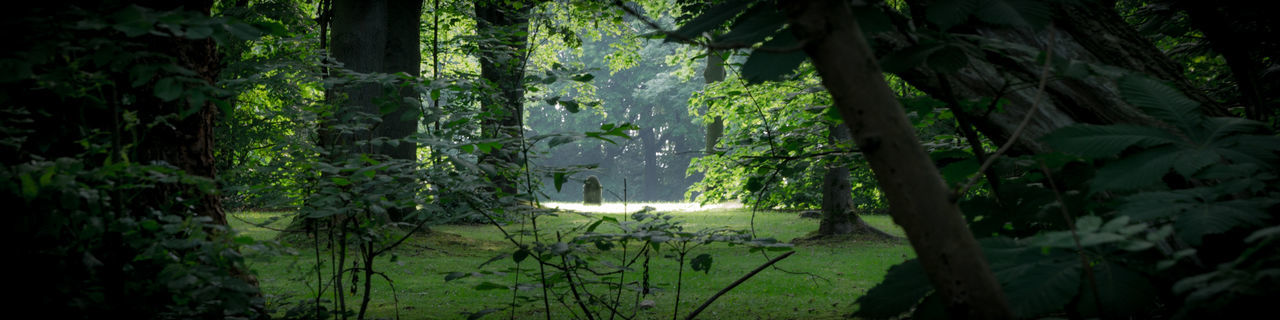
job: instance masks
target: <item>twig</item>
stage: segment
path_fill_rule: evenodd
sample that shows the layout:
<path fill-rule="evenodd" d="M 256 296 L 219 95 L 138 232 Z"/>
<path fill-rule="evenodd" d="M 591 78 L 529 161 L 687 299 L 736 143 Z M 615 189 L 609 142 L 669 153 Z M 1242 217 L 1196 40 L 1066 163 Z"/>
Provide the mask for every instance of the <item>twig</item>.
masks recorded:
<path fill-rule="evenodd" d="M 766 268 L 794 254 L 797 251 L 790 251 L 775 258 L 758 267 L 721 290 L 709 298 L 700 306 L 688 315 L 685 319 L 689 320 L 693 319 L 718 298 L 755 275 Z"/>
<path fill-rule="evenodd" d="M 614 5 L 619 7 L 628 14 L 636 18 L 657 32 L 661 33 L 670 39 L 674 39 L 675 42 L 693 45 L 715 50 L 750 49 L 754 51 L 777 53 L 784 53 L 797 52 L 803 49 L 808 44 L 807 40 L 802 40 L 793 45 L 784 47 L 754 47 L 755 43 L 733 42 L 701 42 L 695 39 L 667 30 L 626 4 L 619 0 L 614 0 Z"/>
<path fill-rule="evenodd" d="M 1072 217 L 1069 212 L 1059 190 L 1054 181 L 1051 173 L 1045 164 L 1043 160 L 1039 160 L 1040 167 L 1059 204 L 1059 208 L 1068 227 L 1071 232 L 1074 242 L 1075 248 L 1080 259 L 1081 265 L 1090 283 L 1099 316 L 1103 314 L 1103 306 L 1098 289 L 1098 283 L 1092 267 L 1089 263 L 1082 245 Z"/>
<path fill-rule="evenodd" d="M 983 176 L 981 173 L 986 172 L 995 161 L 997 159 L 1011 148 L 1025 129 L 1040 107 L 1041 98 L 1045 90 L 1048 80 L 1052 58 L 1052 51 L 1057 38 L 1053 28 L 1049 28 L 1049 41 L 1046 47 L 1045 54 L 1045 61 L 1043 65 L 1038 87 L 1032 103 L 1032 107 L 1028 111 L 1019 125 L 1011 135 L 1008 141 L 992 154 L 983 163 L 978 170 L 978 174 L 971 176 L 964 186 L 957 190 L 953 196 L 953 201 L 960 199 L 970 188 L 974 186 L 979 178 Z"/>

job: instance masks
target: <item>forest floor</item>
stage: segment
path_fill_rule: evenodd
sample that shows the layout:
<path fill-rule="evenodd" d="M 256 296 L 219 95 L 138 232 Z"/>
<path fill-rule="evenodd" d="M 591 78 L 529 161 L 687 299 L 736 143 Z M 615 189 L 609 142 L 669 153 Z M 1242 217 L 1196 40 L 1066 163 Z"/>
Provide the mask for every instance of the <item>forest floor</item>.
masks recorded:
<path fill-rule="evenodd" d="M 413 237 L 376 261 L 373 268 L 394 281 L 395 296 L 385 280 L 374 278 L 370 318 L 407 319 L 466 319 L 463 313 L 503 307 L 513 300 L 509 290 L 479 290 L 475 287 L 484 282 L 511 284 L 515 273 L 467 277 L 446 282 L 444 276 L 452 272 L 502 271 L 517 266 L 511 258 L 501 259 L 479 268 L 482 263 L 498 255 L 515 250 L 492 225 L 433 225 L 433 233 Z M 702 319 L 839 319 L 855 310 L 854 301 L 882 279 L 889 267 L 915 256 L 906 241 L 871 241 L 854 238 L 849 241 L 824 241 L 795 247 L 795 254 L 758 274 L 720 298 L 698 317 Z M 285 249 L 286 253 L 245 252 L 270 306 L 281 312 L 297 305 L 297 301 L 314 297 L 317 280 L 314 272 L 316 251 L 312 248 Z M 714 259 L 709 273 L 691 271 L 687 260 L 678 315 L 682 318 L 725 286 L 783 251 L 749 252 L 747 247 L 716 244 L 695 249 L 688 257 L 707 252 Z M 686 203 L 635 203 L 625 206 L 631 213 L 647 205 L 671 214 L 684 223 L 686 232 L 711 227 L 752 230 L 752 212 L 738 204 L 702 206 Z M 656 256 L 651 260 L 651 282 L 664 289 L 644 298 L 654 300 L 657 306 L 639 311 L 636 319 L 663 319 L 672 317 L 677 269 L 676 259 Z M 818 229 L 818 220 L 799 218 L 796 213 L 761 211 L 754 216 L 754 227 L 757 237 L 773 237 L 785 243 Z M 288 214 L 275 212 L 234 212 L 230 223 L 240 234 L 267 241 L 275 241 L 279 232 L 250 225 Z M 539 218 L 539 227 L 547 234 L 587 224 L 599 218 L 565 212 L 556 217 Z M 585 212 L 594 217 L 605 215 L 622 220 L 623 205 L 585 206 L 572 203 L 543 203 L 548 207 Z M 514 319 L 545 319 L 540 299 L 515 308 Z M 903 234 L 886 215 L 868 215 L 863 217 L 871 225 L 897 235 Z M 552 300 L 552 319 L 574 319 L 568 308 Z M 486 319 L 511 318 L 508 309 L 487 315 Z M 360 295 L 347 295 L 348 308 L 358 308 Z M 521 291 L 522 295 L 540 297 L 540 290 Z M 535 266 L 530 258 L 521 266 L 527 270 Z M 282 226 L 289 224 L 283 219 L 271 225 Z M 324 298 L 332 299 L 332 290 L 328 288 Z M 351 292 L 349 277 L 344 292 Z M 329 252 L 320 253 L 327 261 Z M 529 282 L 526 275 L 519 282 Z"/>

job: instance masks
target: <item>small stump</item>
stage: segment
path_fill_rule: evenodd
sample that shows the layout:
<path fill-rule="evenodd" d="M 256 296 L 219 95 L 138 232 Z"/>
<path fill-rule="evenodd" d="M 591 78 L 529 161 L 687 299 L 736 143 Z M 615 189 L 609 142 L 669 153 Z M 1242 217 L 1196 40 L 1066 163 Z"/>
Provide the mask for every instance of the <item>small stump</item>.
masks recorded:
<path fill-rule="evenodd" d="M 593 176 L 589 176 L 584 182 L 583 193 L 584 205 L 602 205 L 602 187 L 597 177 Z"/>

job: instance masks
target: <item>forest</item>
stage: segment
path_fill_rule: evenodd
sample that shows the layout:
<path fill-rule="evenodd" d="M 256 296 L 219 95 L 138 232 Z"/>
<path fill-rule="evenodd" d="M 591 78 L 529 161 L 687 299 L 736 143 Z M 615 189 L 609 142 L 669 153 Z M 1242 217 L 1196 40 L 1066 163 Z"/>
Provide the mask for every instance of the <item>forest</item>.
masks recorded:
<path fill-rule="evenodd" d="M 1280 296 L 1280 71 L 1280 18 L 1247 2 L 1179 0 L 444 0 L 50 0 L 15 5 L 1 13 L 9 49 L 0 54 L 0 202 L 15 219 L 6 224 L 15 293 L 10 304 L 41 318 L 238 319 L 1003 319 L 1042 318 L 1161 319 L 1258 317 Z"/>

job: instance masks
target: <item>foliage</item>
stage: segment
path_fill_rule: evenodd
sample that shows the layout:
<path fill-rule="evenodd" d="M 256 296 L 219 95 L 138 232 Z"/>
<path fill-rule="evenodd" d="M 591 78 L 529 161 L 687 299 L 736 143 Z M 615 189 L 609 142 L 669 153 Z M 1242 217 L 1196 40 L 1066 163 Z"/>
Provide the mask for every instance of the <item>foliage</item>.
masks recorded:
<path fill-rule="evenodd" d="M 0 57 L 7 69 L 0 80 L 4 135 L 0 165 L 0 197 L 13 215 L 6 231 L 25 243 L 18 247 L 14 274 L 23 293 L 18 303 L 55 318 L 82 318 L 114 315 L 166 319 L 211 318 L 252 318 L 262 316 L 263 299 L 239 251 L 246 248 L 268 249 L 268 243 L 238 236 L 221 221 L 220 207 L 211 212 L 196 209 L 207 194 L 219 192 L 213 180 L 181 170 L 178 163 L 139 161 L 147 158 L 139 149 L 156 127 L 170 126 L 212 103 L 225 106 L 226 91 L 202 79 L 198 71 L 184 67 L 154 44 L 210 39 L 220 45 L 252 40 L 274 30 L 270 23 L 254 23 L 187 10 L 163 11 L 111 2 L 68 8 L 38 4 L 6 17 L 4 28 L 25 31 L 12 40 L 17 46 Z M 174 197 L 155 199 L 157 193 Z"/>
<path fill-rule="evenodd" d="M 716 228 L 686 231 L 684 224 L 672 215 L 654 211 L 653 207 L 647 207 L 620 220 L 609 216 L 589 217 L 589 223 L 575 226 L 564 233 L 557 231 L 554 240 L 540 240 L 536 226 L 531 232 L 511 233 L 504 230 L 505 237 L 519 246 L 515 251 L 501 254 L 481 264 L 480 268 L 497 260 L 510 258 L 516 263 L 516 267 L 498 271 L 451 272 L 444 277 L 445 281 L 511 273 L 525 273 L 530 282 L 505 284 L 485 281 L 473 288 L 477 290 L 512 289 L 512 304 L 502 308 L 493 308 L 468 314 L 471 319 L 508 308 L 516 308 L 519 304 L 539 302 L 535 299 L 520 292 L 541 288 L 545 295 L 553 295 L 565 307 L 598 317 L 611 316 L 634 317 L 641 308 L 641 301 L 660 288 L 660 283 L 670 283 L 664 279 L 651 279 L 650 258 L 668 257 L 678 262 L 674 291 L 676 296 L 672 313 L 678 315 L 686 260 L 693 271 L 711 272 L 714 257 L 706 253 L 694 255 L 695 249 L 714 243 L 749 246 L 752 252 L 763 250 L 789 250 L 789 245 L 770 238 L 753 238 L 747 231 Z M 540 265 L 537 271 L 521 269 L 520 263 L 531 258 Z M 639 272 L 640 281 L 626 281 L 628 272 Z M 531 219 L 554 214 L 534 212 Z M 622 300 L 623 292 L 632 292 L 634 296 Z M 534 237 L 534 242 L 520 242 L 526 236 Z"/>
<path fill-rule="evenodd" d="M 1086 180 L 1061 185 L 1065 178 L 1038 176 L 1041 192 L 1091 195 L 1095 202 L 1092 208 L 1075 201 L 1065 203 L 1045 197 L 1030 202 L 1044 210 L 1085 215 L 1064 226 L 1044 223 L 1018 233 L 1005 231 L 982 242 L 988 259 L 1019 317 L 1033 317 L 1065 312 L 1069 314 L 1149 317 L 1157 315 L 1192 317 L 1213 314 L 1243 314 L 1256 307 L 1253 301 L 1275 294 L 1273 271 L 1279 261 L 1263 253 L 1278 250 L 1270 241 L 1274 235 L 1277 172 L 1274 166 L 1280 142 L 1259 123 L 1236 118 L 1213 118 L 1200 115 L 1197 104 L 1164 84 L 1135 74 L 1117 79 L 1125 99 L 1162 123 L 1164 127 L 1079 125 L 1063 128 L 1043 138 L 1056 149 L 1099 164 L 1095 174 Z M 902 266 L 892 268 L 886 282 L 872 290 L 884 294 L 864 296 L 858 316 L 889 317 L 909 311 L 911 306 L 882 301 L 885 297 L 925 291 L 929 284 L 896 279 L 923 277 L 923 271 Z M 1075 164 L 1056 160 L 1059 177 Z M 917 313 L 934 308 L 927 299 L 915 308 Z M 1040 167 L 1055 158 L 1043 156 L 1032 159 Z M 1066 190 L 1043 190 L 1046 183 L 1066 186 Z M 1052 214 L 1033 219 L 1052 219 Z M 1095 201 L 1112 199 L 1100 205 Z"/>

